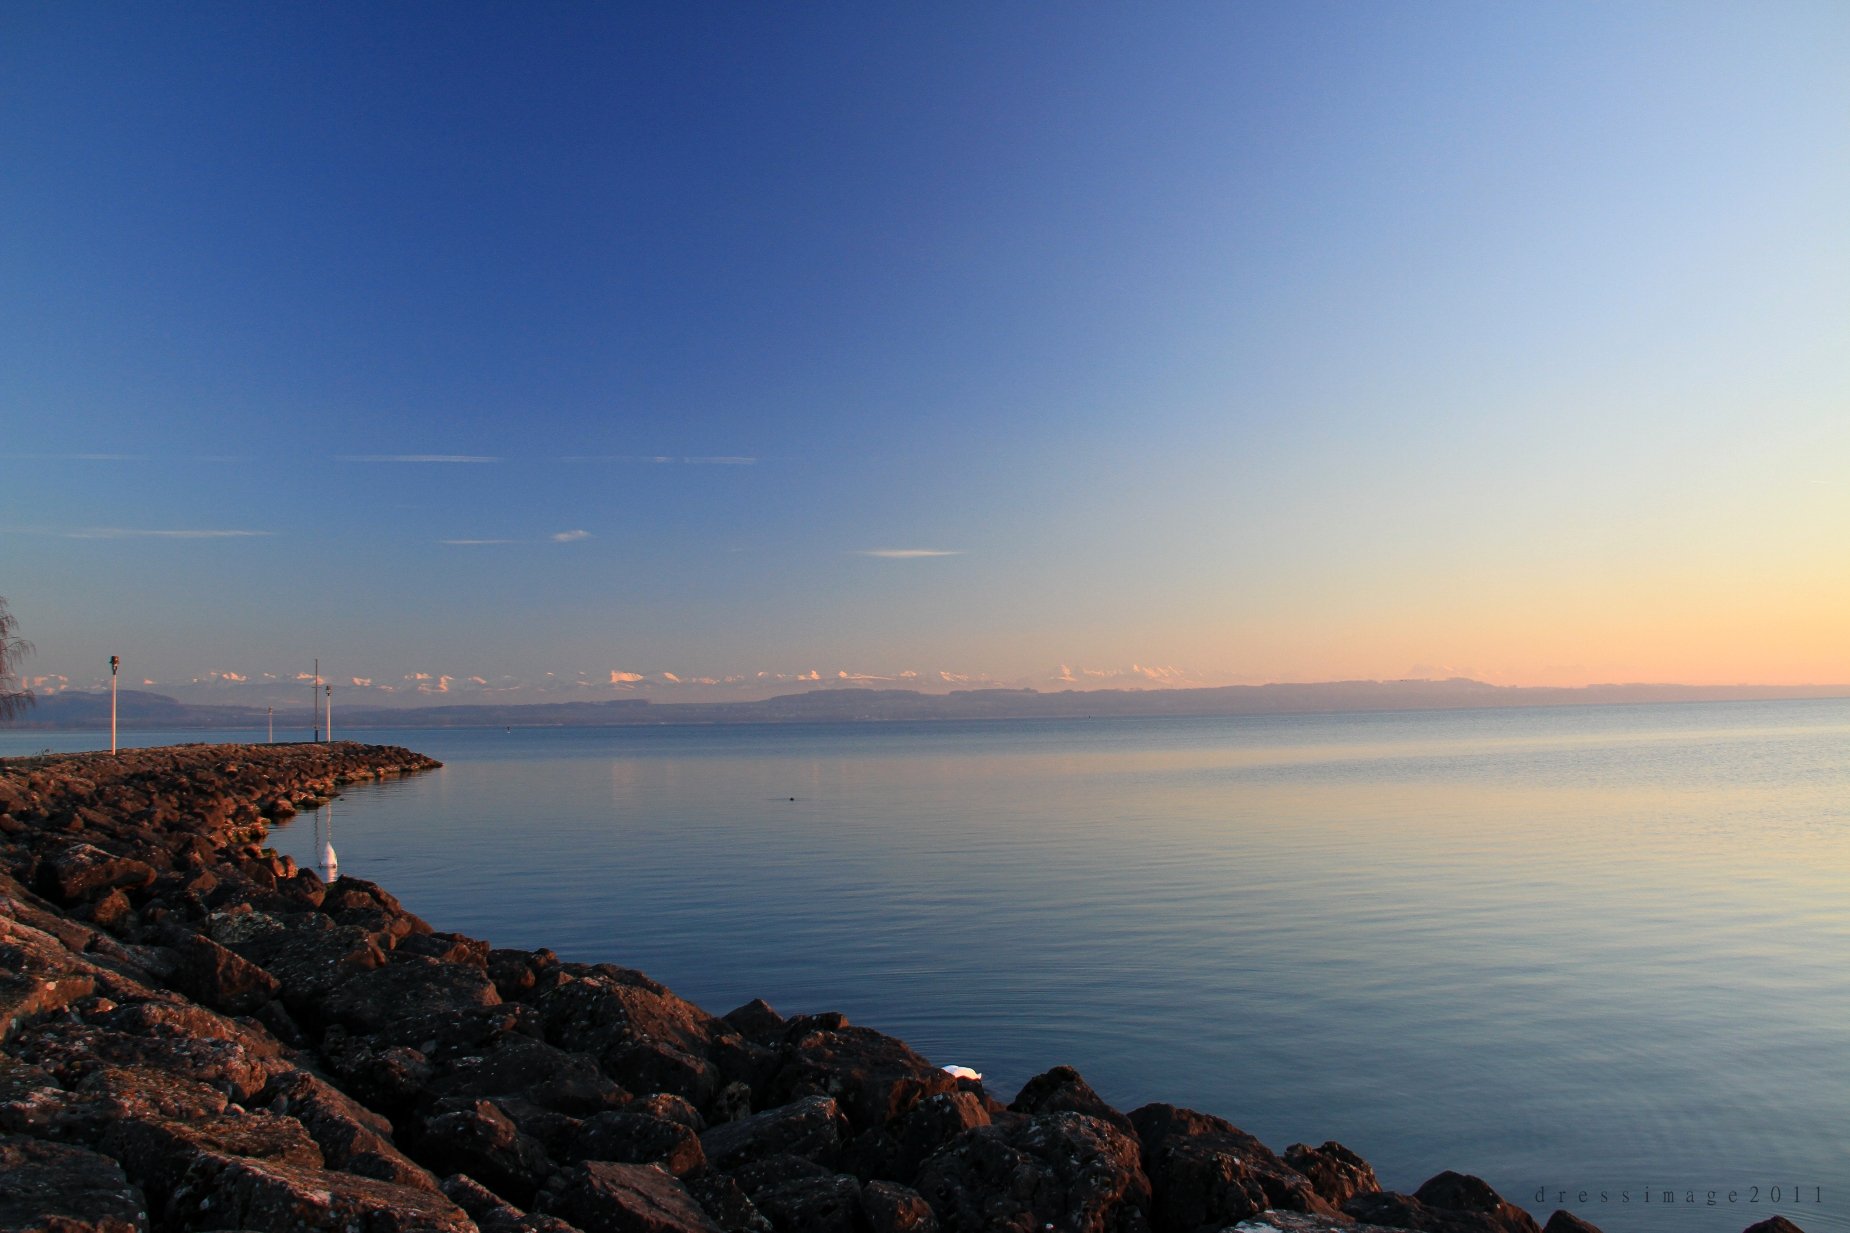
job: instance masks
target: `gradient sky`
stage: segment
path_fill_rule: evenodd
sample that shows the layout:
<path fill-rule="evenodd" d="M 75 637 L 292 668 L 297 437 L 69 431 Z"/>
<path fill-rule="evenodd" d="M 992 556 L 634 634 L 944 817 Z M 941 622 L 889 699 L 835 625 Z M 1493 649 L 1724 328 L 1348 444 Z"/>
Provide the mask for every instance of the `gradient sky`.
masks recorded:
<path fill-rule="evenodd" d="M 1467 675 L 1508 684 L 1850 682 L 1850 8 L 1840 3 L 1414 4 L 90 4 L 62 1 L 0 9 L 0 582 L 49 686 L 100 684 L 117 652 L 130 682 L 244 694 L 321 662 L 334 681 L 489 696 L 713 697 L 786 691 L 797 678 L 1066 686 Z"/>

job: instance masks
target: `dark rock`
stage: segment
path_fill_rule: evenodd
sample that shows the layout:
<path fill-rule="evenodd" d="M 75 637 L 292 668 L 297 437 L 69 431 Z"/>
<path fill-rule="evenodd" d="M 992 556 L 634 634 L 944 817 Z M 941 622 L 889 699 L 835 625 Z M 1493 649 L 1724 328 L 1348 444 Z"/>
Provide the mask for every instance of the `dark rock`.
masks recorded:
<path fill-rule="evenodd" d="M 486 957 L 486 969 L 504 1001 L 516 1001 L 522 999 L 535 988 L 539 970 L 531 952 L 508 949 L 490 949 Z"/>
<path fill-rule="evenodd" d="M 658 1166 L 592 1161 L 570 1171 L 542 1196 L 542 1210 L 566 1220 L 586 1233 L 723 1233 L 680 1182 Z"/>
<path fill-rule="evenodd" d="M 1082 1114 L 1060 1112 L 969 1130 L 924 1162 L 916 1187 L 937 1214 L 940 1226 L 949 1233 L 976 1233 L 980 1230 L 1038 1233 L 1047 1225 L 1072 1233 L 1145 1233 L 1149 1228 L 1150 1184 L 1141 1169 L 1137 1141 L 1107 1122 Z"/>
<path fill-rule="evenodd" d="M 747 1118 L 711 1127 L 699 1137 L 707 1159 L 720 1169 L 733 1171 L 743 1164 L 773 1156 L 792 1156 L 832 1165 L 850 1128 L 835 1099 L 815 1094 Z"/>
<path fill-rule="evenodd" d="M 908 1187 L 885 1181 L 872 1181 L 861 1190 L 861 1200 L 867 1227 L 870 1233 L 935 1233 L 938 1227 L 935 1214 L 922 1196 Z"/>
<path fill-rule="evenodd" d="M 723 1022 L 747 1039 L 763 1043 L 774 1043 L 781 1038 L 787 1026 L 787 1021 L 762 999 L 754 999 L 723 1016 Z"/>
<path fill-rule="evenodd" d="M 657 1163 L 679 1178 L 705 1166 L 707 1162 L 700 1140 L 688 1126 L 644 1113 L 606 1110 L 581 1122 L 572 1141 L 570 1155 L 575 1160 L 603 1160 L 634 1164 Z"/>
<path fill-rule="evenodd" d="M 773 1183 L 748 1188 L 752 1203 L 769 1221 L 776 1233 L 866 1233 L 868 1227 L 859 1180 L 845 1173 L 786 1177 Z"/>
<path fill-rule="evenodd" d="M 848 1170 L 861 1176 L 911 1184 L 924 1161 L 965 1131 L 990 1124 L 993 1119 L 981 1099 L 969 1092 L 963 1090 L 931 1096 L 882 1130 L 864 1132 L 849 1144 L 843 1159 Z"/>
<path fill-rule="evenodd" d="M 1011 1111 L 1030 1114 L 1065 1111 L 1081 1113 L 1108 1121 L 1128 1134 L 1136 1133 L 1129 1118 L 1105 1102 L 1074 1069 L 1068 1066 L 1058 1066 L 1029 1080 L 1009 1107 Z"/>
<path fill-rule="evenodd" d="M 181 1076 L 223 1091 L 239 1103 L 249 1102 L 266 1085 L 271 1070 L 266 1059 L 252 1056 L 239 1042 L 196 1035 L 135 1033 L 66 1020 L 39 1022 L 21 1032 L 10 1045 L 15 1055 L 52 1073 L 67 1087 L 76 1087 L 93 1070 L 104 1064 L 154 1069 Z"/>
<path fill-rule="evenodd" d="M 412 1144 L 419 1157 L 440 1173 L 463 1172 L 477 1178 L 498 1193 L 519 1204 L 528 1204 L 556 1166 L 539 1142 L 522 1131 L 494 1101 L 451 1098 L 437 1103 L 424 1119 Z"/>
<path fill-rule="evenodd" d="M 1341 1144 L 1331 1140 L 1314 1149 L 1301 1143 L 1290 1145 L 1284 1153 L 1283 1162 L 1308 1180 L 1318 1195 L 1332 1205 L 1338 1207 L 1357 1195 L 1379 1191 L 1380 1187 L 1374 1171 L 1367 1161 Z"/>
<path fill-rule="evenodd" d="M 744 1191 L 732 1177 L 708 1166 L 681 1179 L 691 1195 L 711 1219 L 726 1233 L 774 1233 L 771 1223 L 752 1203 Z"/>
<path fill-rule="evenodd" d="M 477 1225 L 482 1233 L 579 1233 L 572 1226 L 555 1217 L 522 1212 L 465 1174 L 455 1174 L 441 1180 L 442 1193 L 461 1208 Z"/>
<path fill-rule="evenodd" d="M 1258 1140 L 1221 1119 L 1165 1104 L 1151 1104 L 1129 1115 L 1142 1142 L 1145 1165 L 1153 1191 L 1153 1224 L 1163 1233 L 1206 1233 L 1273 1209 L 1332 1214 L 1335 1209 L 1318 1195 L 1307 1179 L 1283 1163 Z"/>
<path fill-rule="evenodd" d="M 585 1116 L 628 1104 L 628 1093 L 603 1074 L 591 1059 L 524 1036 L 510 1035 L 480 1056 L 456 1059 L 428 1082 L 432 1093 L 442 1096 L 490 1096 L 519 1095 L 541 1107 L 576 1116 Z"/>
<path fill-rule="evenodd" d="M 257 912 L 243 918 L 215 918 L 210 930 L 214 940 L 266 969 L 283 984 L 282 1001 L 292 1012 L 310 1022 L 321 1022 L 321 1006 L 344 981 L 387 964 L 387 954 L 361 929 L 337 926 L 321 913 L 303 912 L 283 919 Z"/>
<path fill-rule="evenodd" d="M 793 1019 L 779 1053 L 779 1068 L 769 1083 L 763 1104 L 781 1104 L 809 1094 L 834 1096 L 856 1130 L 879 1129 L 929 1096 L 958 1090 L 954 1080 L 897 1039 L 863 1028 L 851 1026 L 811 1026 L 820 1020 Z"/>
<path fill-rule="evenodd" d="M 1543 1227 L 1542 1233 L 1602 1233 L 1599 1227 L 1565 1210 L 1556 1210 Z M 1784 1233 L 1779 1230 L 1768 1230 L 1767 1233 Z"/>
<path fill-rule="evenodd" d="M 167 943 L 178 958 L 171 979 L 173 985 L 188 996 L 216 1010 L 230 1014 L 248 1014 L 275 998 L 281 990 L 281 984 L 271 973 L 205 936 L 183 930 L 173 930 Z"/>
<path fill-rule="evenodd" d="M 212 1171 L 228 1158 L 262 1160 L 317 1171 L 324 1165 L 321 1154 L 300 1124 L 286 1117 L 262 1112 L 246 1114 L 229 1113 L 185 1121 L 160 1118 L 128 1117 L 111 1122 L 98 1146 L 121 1163 L 128 1176 L 150 1200 L 157 1222 L 166 1216 L 174 1196 L 197 1171 Z"/>
<path fill-rule="evenodd" d="M 1743 1233 L 1804 1233 L 1801 1228 L 1785 1217 L 1776 1215 L 1766 1220 L 1757 1223 L 1747 1228 Z"/>
<path fill-rule="evenodd" d="M 156 877 L 155 869 L 145 861 L 118 855 L 87 843 L 70 843 L 46 855 L 39 868 L 38 875 L 41 890 L 58 903 L 68 906 L 113 888 L 138 888 L 150 885 Z"/>
<path fill-rule="evenodd" d="M 543 989 L 530 999 L 543 1016 L 548 1040 L 565 1049 L 590 1053 L 607 1061 L 618 1051 L 635 1045 L 657 1045 L 704 1061 L 718 1023 L 703 1011 L 638 973 L 605 964 L 589 969 L 549 970 Z"/>
<path fill-rule="evenodd" d="M 420 1016 L 460 1014 L 476 1008 L 497 1006 L 501 999 L 482 968 L 400 953 L 393 956 L 389 964 L 356 974 L 333 989 L 321 1005 L 324 1018 L 362 1032 L 377 1032 L 395 1023 Z"/>
<path fill-rule="evenodd" d="M 1474 1176 L 1461 1174 L 1447 1170 L 1429 1179 L 1416 1190 L 1414 1197 L 1429 1208 L 1483 1216 L 1488 1222 L 1485 1227 L 1504 1233 L 1539 1233 L 1536 1223 L 1525 1211 L 1507 1202 L 1485 1182 Z"/>
<path fill-rule="evenodd" d="M 144 1233 L 148 1227 L 146 1202 L 115 1160 L 81 1148 L 16 1135 L 0 1135 L 0 1228 L 23 1231 L 117 1233 Z"/>
<path fill-rule="evenodd" d="M 329 1166 L 364 1176 L 426 1190 L 437 1189 L 437 1178 L 403 1154 L 393 1142 L 390 1122 L 310 1073 L 296 1069 L 273 1080 L 263 1094 L 269 1110 L 298 1120 L 319 1148 Z"/>
<path fill-rule="evenodd" d="M 311 1169 L 279 1162 L 224 1158 L 195 1169 L 171 1198 L 172 1219 L 190 1228 L 300 1230 L 309 1233 L 350 1233 L 357 1229 L 370 1233 L 474 1233 L 475 1226 L 461 1209 L 440 1194 L 340 1172 Z"/>
<path fill-rule="evenodd" d="M 191 1121 L 204 1121 L 227 1113 L 231 1102 L 220 1089 L 173 1073 L 145 1066 L 119 1066 L 103 1064 L 92 1069 L 79 1084 L 78 1091 L 93 1102 L 98 1116 L 116 1120 L 127 1118 L 160 1118 Z"/>
<path fill-rule="evenodd" d="M 1358 1220 L 1392 1228 L 1414 1229 L 1434 1233 L 1540 1233 L 1539 1227 L 1528 1213 L 1504 1201 L 1481 1179 L 1448 1171 L 1431 1178 L 1411 1196 L 1391 1191 L 1359 1195 L 1343 1204 L 1343 1211 Z"/>
<path fill-rule="evenodd" d="M 711 1062 L 661 1041 L 648 1040 L 613 1046 L 602 1055 L 602 1067 L 618 1082 L 633 1091 L 643 1093 L 664 1093 L 681 1096 L 698 1106 L 709 1106 L 719 1089 L 719 1073 Z"/>
<path fill-rule="evenodd" d="M 401 954 L 413 954 L 446 963 L 467 965 L 487 971 L 488 943 L 456 933 L 433 932 L 428 934 L 412 934 L 399 943 L 396 951 Z"/>
<path fill-rule="evenodd" d="M 697 1108 L 683 1097 L 667 1093 L 656 1093 L 636 1099 L 629 1107 L 631 1111 L 642 1112 L 687 1126 L 698 1135 L 706 1129 L 708 1124 Z"/>

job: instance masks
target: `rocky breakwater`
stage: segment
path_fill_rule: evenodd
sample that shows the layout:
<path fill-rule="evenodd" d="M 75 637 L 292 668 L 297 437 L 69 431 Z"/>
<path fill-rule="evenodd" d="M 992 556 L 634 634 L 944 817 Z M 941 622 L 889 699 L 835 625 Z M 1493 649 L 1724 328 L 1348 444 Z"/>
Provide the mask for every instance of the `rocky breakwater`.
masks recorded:
<path fill-rule="evenodd" d="M 329 883 L 260 847 L 266 821 L 360 779 L 436 766 L 405 749 L 338 746 L 203 746 L 0 762 L 0 1230 L 340 1230 L 355 1233 L 564 1233 L 896 1233 L 907 1230 L 1097 1233 L 1313 1233 L 1405 1229 L 1458 1233 L 1535 1233 L 1537 1222 L 1475 1178 L 1442 1172 L 1410 1195 L 1382 1191 L 1369 1164 L 1334 1141 L 1275 1153 L 1224 1120 L 1166 1104 L 1120 1113 L 1064 1066 L 1035 1077 L 1006 1105 L 969 1079 L 952 1078 L 900 1041 L 826 1013 L 786 1019 L 759 1001 L 717 1019 L 629 968 L 580 964 L 433 929 L 373 883 L 346 876 Z M 1595 1227 L 1558 1211 L 1546 1233 Z"/>

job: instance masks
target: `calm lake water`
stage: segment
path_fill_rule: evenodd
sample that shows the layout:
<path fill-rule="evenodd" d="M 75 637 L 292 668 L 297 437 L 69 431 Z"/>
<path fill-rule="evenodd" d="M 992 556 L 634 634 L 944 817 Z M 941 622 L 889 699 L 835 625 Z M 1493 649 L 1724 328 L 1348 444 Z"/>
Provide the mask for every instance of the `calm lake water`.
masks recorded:
<path fill-rule="evenodd" d="M 1808 1229 L 1850 1229 L 1850 701 L 1808 701 L 1228 719 L 346 733 L 419 749 L 447 762 L 442 772 L 358 789 L 272 833 L 275 847 L 311 864 L 317 829 L 331 824 L 343 871 L 380 881 L 439 928 L 641 968 L 717 1014 L 758 995 L 787 1013 L 831 1009 L 907 1040 L 936 1062 L 974 1065 L 1004 1099 L 1040 1069 L 1067 1062 L 1121 1109 L 1162 1099 L 1224 1116 L 1274 1146 L 1338 1138 L 1373 1162 L 1387 1186 L 1408 1190 L 1444 1167 L 1475 1173 L 1540 1215 L 1563 1205 L 1608 1230 L 1733 1232 L 1778 1211 Z M 0 751 L 94 747 L 94 738 L 11 732 Z M 203 739 L 200 733 L 137 733 L 135 743 Z"/>

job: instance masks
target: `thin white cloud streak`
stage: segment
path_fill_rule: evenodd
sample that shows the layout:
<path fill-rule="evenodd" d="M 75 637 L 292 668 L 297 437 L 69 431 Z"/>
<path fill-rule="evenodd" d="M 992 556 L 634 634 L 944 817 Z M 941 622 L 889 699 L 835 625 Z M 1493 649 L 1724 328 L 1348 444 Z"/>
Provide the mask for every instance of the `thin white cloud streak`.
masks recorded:
<path fill-rule="evenodd" d="M 884 559 L 913 559 L 942 557 L 962 555 L 962 550 L 929 549 L 919 548 L 904 549 L 898 548 L 877 548 L 879 549 L 854 550 L 851 554 Z"/>
<path fill-rule="evenodd" d="M 701 457 L 684 457 L 680 460 L 685 464 L 691 465 L 748 466 L 757 464 L 758 458 L 750 456 L 703 456 Z"/>
<path fill-rule="evenodd" d="M 550 538 L 553 543 L 567 543 L 576 542 L 591 538 L 591 534 L 587 531 L 582 529 L 574 529 L 555 533 Z"/>
<path fill-rule="evenodd" d="M 501 458 L 494 456 L 431 454 L 406 454 L 402 455 L 351 455 L 335 456 L 334 461 L 356 463 L 460 464 L 480 464 L 501 462 Z"/>

